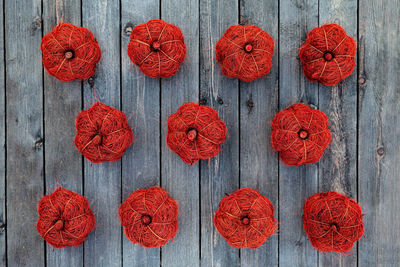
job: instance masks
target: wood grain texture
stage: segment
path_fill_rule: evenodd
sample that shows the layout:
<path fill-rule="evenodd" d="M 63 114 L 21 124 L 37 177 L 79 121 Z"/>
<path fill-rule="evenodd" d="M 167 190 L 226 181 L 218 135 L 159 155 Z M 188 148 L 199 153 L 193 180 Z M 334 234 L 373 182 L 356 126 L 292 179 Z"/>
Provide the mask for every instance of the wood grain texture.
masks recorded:
<path fill-rule="evenodd" d="M 85 266 L 120 266 L 122 262 L 121 227 L 118 215 L 118 208 L 121 203 L 121 161 L 113 162 L 104 162 L 100 164 L 92 164 L 85 158 L 84 165 L 84 194 L 93 205 L 96 218 L 96 228 L 89 236 L 84 245 L 84 262 Z M 91 30 L 99 43 L 101 48 L 102 56 L 97 66 L 94 81 L 94 86 L 92 89 L 85 81 L 84 92 L 84 97 L 85 109 L 90 107 L 96 101 L 95 94 L 101 102 L 119 109 L 120 107 L 120 79 L 121 75 L 120 68 L 120 2 L 117 0 L 108 1 L 82 0 L 82 25 Z"/>
<path fill-rule="evenodd" d="M 275 41 L 273 60 L 271 72 L 265 76 L 250 83 L 244 82 L 240 82 L 240 187 L 249 187 L 257 190 L 263 195 L 267 197 L 275 207 L 274 217 L 278 219 L 278 212 L 279 208 L 278 195 L 279 182 L 278 171 L 278 158 L 276 153 L 272 149 L 270 141 L 271 130 L 270 123 L 278 107 L 279 73 L 279 68 L 278 57 L 279 51 L 278 38 L 279 34 L 278 27 L 279 23 L 278 18 L 279 12 L 278 7 L 279 1 L 262 0 L 264 1 L 240 1 L 240 14 L 242 23 L 254 24 L 270 34 Z M 256 250 L 248 249 L 241 249 L 241 262 L 242 266 L 278 266 L 278 232 L 270 237 L 264 245 Z M 268 9 L 268 16 L 264 13 Z"/>
<path fill-rule="evenodd" d="M 45 262 L 44 243 L 36 231 L 37 215 L 37 203 L 43 195 L 43 88 L 40 47 L 42 33 L 41 8 L 41 1 L 37 0 L 26 2 L 7 0 L 5 4 L 5 56 L 6 64 L 7 132 L 6 136 L 7 144 L 7 252 L 8 266 L 44 266 Z"/>
<path fill-rule="evenodd" d="M 0 62 L 0 129 L 1 127 L 0 134 L 0 266 L 6 266 L 7 253 L 6 248 L 6 192 L 6 141 L 5 137 L 6 133 L 6 123 L 5 82 L 5 71 L 4 48 L 4 10 L 3 1 L 0 4 L 0 11 L 2 15 L 0 23 L 0 59 L 2 59 Z"/>
<path fill-rule="evenodd" d="M 44 128 L 46 145 L 45 154 L 45 178 L 46 194 L 50 194 L 57 186 L 61 185 L 68 189 L 76 192 L 82 195 L 82 158 L 74 144 L 74 138 L 76 133 L 75 126 L 75 119 L 81 109 L 82 97 L 81 98 L 82 81 L 62 82 L 51 76 L 44 69 Z M 43 3 L 43 35 L 49 33 L 57 23 L 56 16 L 57 12 L 62 15 L 65 22 L 69 22 L 77 26 L 81 25 L 81 9 L 80 0 L 68 1 L 60 1 L 60 5 L 56 6 L 56 1 L 45 0 Z M 53 249 L 53 247 L 47 244 L 47 257 L 46 261 L 48 266 L 83 266 L 83 246 L 63 249 Z"/>
<path fill-rule="evenodd" d="M 192 166 L 186 164 L 173 152 L 169 150 L 166 144 L 167 124 L 167 120 L 170 114 L 176 112 L 181 105 L 185 102 L 191 101 L 198 102 L 199 90 L 199 8 L 197 0 L 167 0 L 161 2 L 161 18 L 169 23 L 179 26 L 185 38 L 187 53 L 185 60 L 177 74 L 167 79 L 162 79 L 161 84 L 161 114 L 162 140 L 161 144 L 162 150 L 161 170 L 162 178 L 161 185 L 169 192 L 170 196 L 177 200 L 179 207 L 179 218 L 178 216 L 179 230 L 173 241 L 162 247 L 162 266 L 199 266 L 200 249 L 199 208 L 199 164 L 197 163 Z"/>
<path fill-rule="evenodd" d="M 400 159 L 399 149 L 400 137 L 399 119 L 400 109 L 400 97 L 399 90 L 400 78 L 399 74 L 400 66 L 400 23 L 400 2 L 395 0 L 385 1 L 377 1 L 361 0 L 359 4 L 359 107 L 358 157 L 359 191 L 359 201 L 363 210 L 364 216 L 365 237 L 359 241 L 359 266 L 396 266 L 400 260 L 400 223 L 398 216 L 400 209 L 399 193 L 400 189 L 400 167 L 399 163 Z"/>
<path fill-rule="evenodd" d="M 144 75 L 137 66 L 132 63 L 127 54 L 127 47 L 130 39 L 129 37 L 133 28 L 140 24 L 144 23 L 153 18 L 159 18 L 159 0 L 146 1 L 138 0 L 122 0 L 121 4 L 122 16 L 122 39 L 121 46 L 122 68 L 122 109 L 128 117 L 130 126 L 133 127 L 135 140 L 132 149 L 129 149 L 122 160 L 122 201 L 128 198 L 131 193 L 139 188 L 148 188 L 152 186 L 159 186 L 160 182 L 160 80 L 151 78 Z M 160 266 L 160 249 L 156 248 L 148 249 L 132 243 L 123 234 L 123 264 L 126 266 Z"/>
<path fill-rule="evenodd" d="M 200 98 L 204 104 L 213 108 L 218 112 L 220 118 L 225 122 L 228 129 L 227 138 L 218 156 L 210 160 L 205 160 L 200 162 L 201 184 L 200 198 L 201 208 L 201 265 L 206 266 L 240 266 L 239 250 L 231 247 L 219 233 L 214 226 L 213 220 L 220 201 L 227 194 L 232 193 L 239 188 L 239 107 L 238 80 L 223 76 L 219 64 L 216 60 L 215 49 L 216 44 L 228 27 L 238 23 L 238 1 L 232 0 L 215 1 L 211 0 L 201 0 L 200 5 Z"/>
<path fill-rule="evenodd" d="M 336 86 L 330 87 L 319 84 L 319 109 L 326 113 L 329 119 L 329 128 L 331 132 L 332 140 L 319 163 L 319 192 L 335 191 L 344 194 L 350 198 L 357 199 L 357 171 L 355 162 L 357 158 L 357 67 L 356 65 L 354 73 Z M 328 2 L 320 2 L 319 11 L 319 17 L 320 25 L 327 23 L 336 23 L 342 26 L 349 36 L 353 37 L 357 42 L 357 0 L 350 0 L 346 1 L 337 0 Z M 319 253 L 319 262 L 320 266 L 357 266 L 357 244 L 353 249 L 346 255 L 327 253 Z"/>
<path fill-rule="evenodd" d="M 317 256 L 317 252 L 312 247 L 303 229 L 302 220 L 302 208 L 305 201 L 308 197 L 318 191 L 318 164 L 311 164 L 298 167 L 284 165 L 280 160 L 279 167 L 279 217 L 280 225 L 279 238 L 279 258 L 280 266 L 316 266 L 318 261 Z M 318 25 L 318 0 L 297 1 L 281 0 L 280 7 L 279 72 L 279 95 L 280 109 L 283 109 L 295 103 L 302 102 L 313 105 L 318 107 L 318 84 L 309 82 L 305 77 L 302 71 L 301 63 L 297 56 L 298 50 L 305 40 L 307 32 Z"/>

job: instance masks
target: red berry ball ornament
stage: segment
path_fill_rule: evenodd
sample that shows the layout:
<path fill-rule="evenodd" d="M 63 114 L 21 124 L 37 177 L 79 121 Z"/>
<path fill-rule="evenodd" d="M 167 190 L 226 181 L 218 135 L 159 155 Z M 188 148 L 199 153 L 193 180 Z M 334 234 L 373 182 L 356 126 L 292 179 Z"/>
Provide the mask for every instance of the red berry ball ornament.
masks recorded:
<path fill-rule="evenodd" d="M 274 41 L 270 35 L 257 26 L 251 25 L 244 26 L 240 25 L 233 25 L 227 29 L 222 38 L 218 42 L 216 46 L 216 54 L 218 62 L 220 62 L 222 71 L 225 76 L 233 78 L 237 78 L 243 81 L 249 82 L 268 74 L 272 66 L 272 59 L 274 47 Z"/>
<path fill-rule="evenodd" d="M 140 67 L 141 71 L 146 75 L 155 78 L 160 77 L 164 78 L 173 76 L 179 69 L 180 65 L 184 60 L 186 55 L 186 47 L 184 41 L 184 37 L 179 27 L 172 24 L 169 24 L 162 20 L 151 20 L 144 24 L 141 24 L 134 28 L 130 36 L 130 41 L 128 45 L 128 55 L 133 63 Z"/>
<path fill-rule="evenodd" d="M 46 240 L 46 242 L 56 248 L 62 248 L 68 246 L 77 246 L 81 245 L 89 234 L 95 227 L 95 218 L 90 208 L 88 201 L 85 197 L 61 187 L 54 191 L 51 195 L 47 195 L 42 198 L 38 204 L 38 211 L 39 219 L 37 225 L 37 229 L 41 237 Z"/>
<path fill-rule="evenodd" d="M 339 252 L 347 252 L 352 248 L 354 243 L 361 238 L 364 232 L 362 218 L 362 212 L 360 206 L 353 200 L 345 196 L 335 192 L 329 192 L 325 193 L 318 193 L 308 198 L 303 208 L 303 225 L 306 233 L 310 240 L 313 247 L 318 250 L 324 252 L 328 252 L 332 251 Z"/>
<path fill-rule="evenodd" d="M 176 113 L 170 115 L 168 122 L 167 144 L 170 149 L 179 155 L 184 162 L 192 165 L 200 159 L 208 159 L 217 155 L 221 149 L 220 144 L 222 144 L 225 140 L 227 130 L 224 122 L 220 120 L 216 111 L 212 108 L 189 102 L 190 103 L 183 104 Z"/>
<path fill-rule="evenodd" d="M 259 193 L 255 190 L 248 188 L 243 188 L 223 198 L 220 203 L 214 218 L 214 224 L 219 233 L 224 237 L 228 244 L 236 248 L 256 248 L 262 245 L 277 229 L 277 223 L 274 217 L 274 208 L 269 199 Z"/>
<path fill-rule="evenodd" d="M 174 199 L 168 196 L 167 192 L 163 189 L 159 187 L 152 187 L 148 189 L 140 189 L 132 193 L 121 205 L 119 209 L 119 214 L 122 226 L 124 227 L 124 233 L 130 241 L 148 248 L 161 247 L 176 235 L 178 228 L 177 215 L 178 217 L 178 206 Z"/>
<path fill-rule="evenodd" d="M 329 86 L 335 85 L 346 78 L 353 72 L 355 65 L 355 56 L 357 47 L 354 39 L 347 35 L 343 28 L 336 24 L 327 24 L 312 30 L 308 35 L 306 41 L 301 48 L 299 52 L 299 56 L 303 65 L 303 71 L 306 77 L 311 81 L 318 81 L 323 84 Z"/>
<path fill-rule="evenodd" d="M 94 163 L 100 163 L 104 161 L 117 161 L 122 157 L 125 151 L 133 142 L 133 134 L 132 130 L 129 126 L 127 119 L 124 113 L 114 108 L 99 102 L 92 106 L 89 110 L 83 111 L 76 117 L 76 127 L 77 133 L 75 139 L 75 144 L 81 154 Z"/>
<path fill-rule="evenodd" d="M 274 150 L 278 151 L 283 162 L 288 165 L 297 166 L 317 162 L 322 156 L 323 152 L 327 147 L 331 140 L 331 135 L 328 126 L 328 117 L 321 111 L 312 109 L 308 106 L 300 103 L 291 106 L 283 110 L 275 115 L 272 121 L 271 143 Z"/>
<path fill-rule="evenodd" d="M 49 33 L 42 38 L 41 45 L 41 49 L 43 56 L 43 64 L 48 73 L 53 76 L 62 81 L 70 81 L 78 79 L 87 79 L 94 74 L 96 67 L 96 63 L 100 60 L 101 54 L 100 48 L 93 34 L 87 29 L 83 27 L 77 27 L 68 23 L 64 23 L 58 25 Z"/>

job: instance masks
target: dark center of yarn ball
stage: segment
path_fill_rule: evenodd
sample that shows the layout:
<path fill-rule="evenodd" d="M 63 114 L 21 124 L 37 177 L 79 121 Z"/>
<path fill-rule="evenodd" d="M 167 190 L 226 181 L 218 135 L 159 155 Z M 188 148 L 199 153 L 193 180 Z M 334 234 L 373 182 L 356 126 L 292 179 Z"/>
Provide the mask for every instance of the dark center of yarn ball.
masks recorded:
<path fill-rule="evenodd" d="M 74 57 L 74 51 L 72 50 L 67 50 L 64 54 L 65 58 L 68 59 L 73 59 Z"/>
<path fill-rule="evenodd" d="M 323 57 L 325 57 L 323 58 L 327 61 L 331 61 L 334 57 L 334 55 L 330 52 L 326 52 Z"/>
<path fill-rule="evenodd" d="M 94 136 L 92 140 L 93 144 L 98 145 L 100 145 L 102 142 L 102 136 L 99 134 L 98 134 Z"/>
<path fill-rule="evenodd" d="M 246 44 L 244 48 L 245 52 L 246 52 L 250 53 L 253 49 L 253 46 L 250 44 Z"/>
<path fill-rule="evenodd" d="M 151 44 L 151 48 L 155 51 L 156 51 L 160 50 L 161 46 L 160 42 L 156 41 L 155 41 Z"/>
<path fill-rule="evenodd" d="M 141 220 L 143 224 L 143 225 L 147 226 L 147 225 L 151 224 L 152 220 L 151 216 L 146 214 L 144 215 L 142 215 Z"/>
<path fill-rule="evenodd" d="M 338 224 L 334 222 L 332 223 L 331 224 L 331 229 L 335 231 L 339 231 L 339 227 L 340 228 Z"/>
<path fill-rule="evenodd" d="M 250 223 L 250 218 L 248 216 L 244 216 L 241 220 L 244 225 L 249 225 Z"/>
<path fill-rule="evenodd" d="M 197 136 L 197 130 L 195 129 L 190 129 L 187 133 L 187 138 L 191 141 L 195 140 Z"/>
<path fill-rule="evenodd" d="M 60 219 L 56 221 L 55 225 L 55 229 L 59 231 L 63 229 L 64 227 L 64 221 Z"/>
<path fill-rule="evenodd" d="M 301 129 L 298 134 L 300 138 L 304 140 L 308 138 L 308 132 L 305 130 Z"/>

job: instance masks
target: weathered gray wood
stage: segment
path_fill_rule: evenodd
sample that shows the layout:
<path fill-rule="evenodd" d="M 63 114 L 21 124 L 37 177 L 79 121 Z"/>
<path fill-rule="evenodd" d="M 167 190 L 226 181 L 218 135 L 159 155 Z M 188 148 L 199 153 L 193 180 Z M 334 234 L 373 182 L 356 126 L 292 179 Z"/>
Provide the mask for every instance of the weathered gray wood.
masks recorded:
<path fill-rule="evenodd" d="M 163 20 L 175 24 L 180 27 L 185 37 L 185 42 L 187 49 L 187 54 L 184 62 L 181 66 L 179 71 L 175 76 L 161 81 L 161 115 L 162 139 L 161 184 L 178 203 L 179 207 L 179 229 L 174 241 L 167 244 L 162 248 L 162 254 L 161 258 L 163 266 L 199 266 L 200 251 L 199 240 L 200 236 L 199 223 L 199 163 L 189 166 L 182 161 L 175 153 L 169 150 L 166 144 L 167 124 L 167 119 L 171 113 L 175 113 L 184 102 L 191 101 L 197 102 L 199 94 L 199 10 L 198 1 L 192 0 L 167 0 L 161 2 L 161 15 Z"/>
<path fill-rule="evenodd" d="M 130 126 L 133 127 L 135 141 L 132 148 L 127 151 L 122 161 L 122 201 L 124 201 L 131 193 L 139 188 L 147 188 L 153 186 L 158 186 L 160 182 L 160 80 L 151 78 L 144 75 L 137 66 L 131 62 L 127 54 L 127 46 L 129 42 L 129 36 L 133 28 L 139 24 L 144 23 L 153 18 L 159 18 L 159 0 L 146 1 L 138 0 L 122 0 L 121 6 L 122 14 L 122 41 L 121 46 L 122 68 L 122 109 L 128 115 Z M 156 248 L 150 249 L 135 245 L 123 235 L 123 264 L 126 266 L 160 266 L 160 249 Z"/>
<path fill-rule="evenodd" d="M 279 174 L 280 178 L 279 187 L 279 218 L 280 222 L 279 241 L 279 258 L 280 266 L 316 266 L 318 262 L 317 253 L 312 247 L 303 229 L 302 220 L 302 208 L 306 198 L 318 191 L 318 164 L 313 164 L 297 167 L 284 165 L 280 160 Z M 298 102 L 302 102 L 318 106 L 318 84 L 309 82 L 305 77 L 302 71 L 300 61 L 297 57 L 298 51 L 305 39 L 307 32 L 318 25 L 318 0 L 296 1 L 280 0 L 280 38 L 279 42 L 280 46 L 279 59 L 279 81 L 280 109 L 286 108 L 290 105 Z"/>
<path fill-rule="evenodd" d="M 43 193 L 43 86 L 40 46 L 40 42 L 42 35 L 41 24 L 41 0 L 25 1 L 6 0 L 5 5 L 5 36 L 6 84 L 7 156 L 7 248 L 8 266 L 44 266 L 45 262 L 44 243 L 36 231 L 37 215 L 36 206 Z"/>
<path fill-rule="evenodd" d="M 400 4 L 398 0 L 383 1 L 361 0 L 359 4 L 359 98 L 359 130 L 358 134 L 359 142 L 358 164 L 359 184 L 359 200 L 365 216 L 363 220 L 365 229 L 365 237 L 359 241 L 359 266 L 396 266 L 400 260 L 400 223 L 398 216 L 400 209 L 399 193 L 400 189 L 399 168 L 400 156 L 399 152 L 400 134 L 400 99 L 399 90 L 400 78 L 399 74 L 400 66 L 400 29 L 399 25 L 400 17 Z"/>
<path fill-rule="evenodd" d="M 332 136 L 332 140 L 329 146 L 319 164 L 319 192 L 335 191 L 342 193 L 349 197 L 357 199 L 357 172 L 355 163 L 357 158 L 357 65 L 352 75 L 336 86 L 330 87 L 319 85 L 319 109 L 325 112 L 329 119 L 329 126 Z M 319 17 L 320 25 L 327 23 L 336 23 L 342 26 L 349 35 L 357 40 L 357 0 L 352 0 L 344 1 L 336 0 L 327 2 L 320 2 L 319 11 Z M 319 253 L 319 264 L 322 266 L 357 266 L 357 246 L 355 246 L 348 254 L 344 255 L 336 253 Z"/>
<path fill-rule="evenodd" d="M 279 23 L 278 18 L 278 1 L 262 0 L 264 1 L 240 1 L 240 7 L 241 21 L 250 24 L 254 24 L 270 34 L 275 41 L 275 45 L 273 59 L 273 66 L 269 74 L 250 83 L 244 82 L 240 82 L 240 173 L 240 187 L 249 187 L 257 190 L 271 201 L 275 207 L 275 217 L 278 218 L 279 205 L 278 198 L 279 188 L 278 165 L 277 155 L 272 149 L 270 142 L 270 137 L 271 131 L 270 122 L 278 107 L 279 72 L 278 57 L 279 52 L 278 37 L 278 27 Z M 278 233 L 269 238 L 263 246 L 255 250 L 249 249 L 241 249 L 241 262 L 242 266 L 278 266 Z"/>
<path fill-rule="evenodd" d="M 201 0 L 200 5 L 200 98 L 204 104 L 216 109 L 221 119 L 225 121 L 228 131 L 227 138 L 219 155 L 209 161 L 201 161 L 201 189 L 200 193 L 201 215 L 200 219 L 201 229 L 201 265 L 206 266 L 240 266 L 239 250 L 231 247 L 214 227 L 213 219 L 221 199 L 239 188 L 239 119 L 238 80 L 225 77 L 222 73 L 219 65 L 216 61 L 215 48 L 216 44 L 228 27 L 238 23 L 238 0 L 230 0 L 216 1 L 210 0 Z"/>
<path fill-rule="evenodd" d="M 80 81 L 68 82 L 61 82 L 51 76 L 44 69 L 44 105 L 45 149 L 45 177 L 46 193 L 51 193 L 59 184 L 69 189 L 82 194 L 82 158 L 74 145 L 75 127 L 75 119 L 81 109 L 81 105 L 82 101 L 81 96 L 82 83 Z M 68 1 L 59 1 L 60 5 L 56 7 L 56 1 L 45 0 L 43 3 L 43 35 L 48 34 L 57 23 L 56 14 L 62 15 L 65 22 L 69 22 L 80 27 L 81 19 L 81 9 L 80 0 Z M 47 244 L 47 266 L 83 266 L 83 246 L 77 247 L 69 247 L 62 249 L 55 249 L 51 246 Z"/>
<path fill-rule="evenodd" d="M 118 215 L 118 209 L 121 202 L 121 161 L 113 162 L 104 162 L 100 164 L 92 164 L 85 158 L 84 165 L 84 193 L 93 204 L 97 224 L 95 229 L 89 236 L 84 245 L 84 262 L 85 266 L 120 266 L 122 261 L 121 254 L 121 227 Z M 99 100 L 105 104 L 112 106 L 118 109 L 120 108 L 120 31 L 120 4 L 118 0 L 107 1 L 87 0 L 82 0 L 82 25 L 90 29 L 97 39 L 102 50 L 102 57 L 97 66 L 94 82 L 94 89 L 90 88 L 86 81 L 84 85 L 84 98 L 85 108 L 89 108 L 96 100 L 94 90 Z"/>
<path fill-rule="evenodd" d="M 6 187 L 5 189 L 6 183 L 6 141 L 5 137 L 6 131 L 6 122 L 5 118 L 6 114 L 5 95 L 5 61 L 1 60 L 0 65 L 0 107 L 1 105 L 0 114 L 0 177 L 0 266 L 5 266 L 6 264 L 6 201 Z M 5 59 L 4 58 L 4 10 L 3 1 L 0 4 L 1 19 L 0 24 L 0 59 Z"/>

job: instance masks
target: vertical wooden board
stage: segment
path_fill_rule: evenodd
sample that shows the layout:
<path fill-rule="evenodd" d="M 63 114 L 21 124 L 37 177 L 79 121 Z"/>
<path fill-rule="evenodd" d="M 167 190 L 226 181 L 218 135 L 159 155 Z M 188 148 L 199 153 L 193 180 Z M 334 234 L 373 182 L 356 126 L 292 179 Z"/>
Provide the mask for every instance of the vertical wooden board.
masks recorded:
<path fill-rule="evenodd" d="M 152 186 L 158 186 L 160 181 L 160 80 L 148 77 L 143 74 L 137 66 L 132 63 L 127 54 L 127 47 L 130 39 L 129 37 L 133 28 L 154 18 L 159 18 L 159 0 L 145 1 L 138 0 L 134 1 L 128 0 L 122 0 L 121 4 L 122 18 L 122 41 L 121 46 L 122 68 L 122 108 L 129 119 L 130 126 L 133 128 L 135 141 L 132 148 L 128 149 L 122 161 L 122 201 L 125 201 L 131 193 L 139 188 L 148 188 Z M 127 266 L 160 266 L 160 248 L 147 249 L 131 242 L 123 235 L 123 264 Z"/>
<path fill-rule="evenodd" d="M 359 184 L 359 201 L 365 215 L 363 219 L 365 232 L 365 237 L 359 241 L 359 266 L 396 266 L 400 260 L 400 223 L 398 216 L 400 209 L 399 193 L 400 189 L 399 168 L 400 156 L 399 152 L 400 134 L 399 121 L 400 107 L 400 97 L 399 90 L 400 78 L 399 74 L 400 66 L 400 51 L 399 47 L 400 39 L 400 4 L 398 0 L 383 1 L 361 0 L 359 4 L 359 98 L 359 130 L 358 134 L 359 142 L 358 164 Z"/>
<path fill-rule="evenodd" d="M 301 102 L 318 106 L 318 84 L 309 82 L 305 77 L 303 73 L 301 63 L 297 56 L 299 49 L 305 40 L 308 32 L 318 25 L 318 0 L 296 1 L 280 0 L 280 18 L 279 61 L 279 94 L 280 109 L 283 109 L 293 104 Z M 318 164 L 311 164 L 298 167 L 291 166 L 287 166 L 280 160 L 279 167 L 279 218 L 280 222 L 279 241 L 279 256 L 280 266 L 314 266 L 318 264 L 317 253 L 312 247 L 303 229 L 302 220 L 302 208 L 306 199 L 311 195 L 318 191 Z"/>
<path fill-rule="evenodd" d="M 5 118 L 6 114 L 5 95 L 5 71 L 4 48 L 4 10 L 3 1 L 0 4 L 0 11 L 2 15 L 0 23 L 0 59 L 2 59 L 0 62 L 0 107 L 1 105 L 0 114 L 0 178 L 0 265 L 5 267 L 6 263 L 6 198 L 6 179 L 6 141 L 5 137 L 6 131 L 6 122 Z"/>
<path fill-rule="evenodd" d="M 272 149 L 270 142 L 270 138 L 271 130 L 270 123 L 278 106 L 279 82 L 279 65 L 278 61 L 279 47 L 278 18 L 279 12 L 278 8 L 279 2 L 275 1 L 266 0 L 264 1 L 240 1 L 240 13 L 242 22 L 258 26 L 269 34 L 275 41 L 272 69 L 269 74 L 252 82 L 240 82 L 240 187 L 249 187 L 257 190 L 271 201 L 275 208 L 274 216 L 277 220 L 279 207 L 278 198 L 279 191 L 278 162 L 276 153 Z M 272 235 L 263 246 L 255 250 L 249 249 L 241 249 L 241 262 L 243 266 L 278 266 L 278 232 Z"/>
<path fill-rule="evenodd" d="M 41 25 L 41 1 L 37 0 L 26 2 L 7 0 L 5 6 L 6 96 L 7 132 L 6 136 L 7 144 L 7 247 L 8 266 L 43 266 L 45 262 L 44 243 L 36 231 L 37 215 L 37 204 L 43 193 L 43 87 L 40 46 L 42 34 Z"/>
<path fill-rule="evenodd" d="M 329 117 L 329 126 L 332 136 L 332 140 L 330 146 L 325 151 L 319 165 L 319 192 L 336 191 L 354 199 L 357 199 L 357 172 L 356 168 L 357 150 L 357 65 L 353 74 L 337 85 L 330 87 L 319 84 L 319 108 Z M 320 26 L 326 23 L 336 23 L 342 26 L 349 36 L 353 37 L 357 42 L 357 0 L 352 0 L 344 1 L 337 0 L 328 2 L 324 1 L 320 2 L 319 13 Z M 352 251 L 345 255 L 334 253 L 319 253 L 319 263 L 323 266 L 357 266 L 357 247 L 355 246 Z"/>
<path fill-rule="evenodd" d="M 173 241 L 162 247 L 161 261 L 163 266 L 198 266 L 200 254 L 199 240 L 200 236 L 199 223 L 199 163 L 189 166 L 182 161 L 177 154 L 169 150 L 166 144 L 167 122 L 169 115 L 176 112 L 181 105 L 186 102 L 191 101 L 197 102 L 199 94 L 199 12 L 198 1 L 192 0 L 168 0 L 166 1 L 161 1 L 161 18 L 167 22 L 179 26 L 185 38 L 185 42 L 187 50 L 185 61 L 176 75 L 167 79 L 162 79 L 161 84 L 161 118 L 162 136 L 161 145 L 162 149 L 161 166 L 161 185 L 169 192 L 170 196 L 177 200 L 179 207 L 179 230 Z"/>
<path fill-rule="evenodd" d="M 75 119 L 81 109 L 81 94 L 82 84 L 80 81 L 66 82 L 62 82 L 51 76 L 45 70 L 44 77 L 44 120 L 46 148 L 45 151 L 45 177 L 46 193 L 50 194 L 59 184 L 78 193 L 82 194 L 82 159 L 74 144 L 75 128 Z M 60 1 L 60 5 L 56 7 L 56 1 L 45 0 L 43 3 L 43 23 L 44 35 L 50 32 L 57 23 L 56 16 L 57 12 L 62 16 L 64 21 L 80 27 L 81 19 L 81 9 L 80 0 L 68 1 Z M 83 266 L 83 246 L 77 247 L 67 247 L 63 249 L 53 249 L 53 247 L 47 244 L 47 266 Z"/>
<path fill-rule="evenodd" d="M 201 264 L 205 266 L 240 266 L 239 250 L 231 247 L 228 244 L 215 228 L 213 223 L 214 215 L 222 198 L 238 189 L 239 185 L 239 117 L 238 94 L 238 80 L 223 76 L 219 65 L 216 61 L 215 48 L 216 44 L 228 27 L 238 23 L 238 0 L 232 0 L 214 1 L 210 0 L 201 0 L 200 6 L 200 98 L 203 103 L 214 108 L 218 112 L 220 119 L 224 120 L 228 129 L 226 140 L 219 155 L 209 161 L 202 161 L 200 169 L 201 179 L 200 190 L 201 215 L 200 219 L 201 229 Z"/>
<path fill-rule="evenodd" d="M 91 164 L 86 158 L 84 161 L 84 191 L 85 195 L 93 205 L 96 217 L 96 228 L 89 236 L 84 245 L 84 264 L 88 266 L 120 266 L 122 261 L 121 255 L 122 251 L 121 246 L 121 227 L 118 215 L 118 208 L 121 202 L 121 161 L 113 162 L 104 162 L 100 164 Z M 99 43 L 101 48 L 102 56 L 97 66 L 94 81 L 94 89 L 90 88 L 86 81 L 84 85 L 84 101 L 86 110 L 96 101 L 95 94 L 102 103 L 120 109 L 120 46 L 120 2 L 117 0 L 108 1 L 82 0 L 82 25 L 91 30 Z"/>

